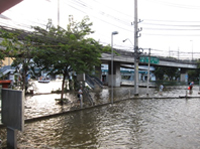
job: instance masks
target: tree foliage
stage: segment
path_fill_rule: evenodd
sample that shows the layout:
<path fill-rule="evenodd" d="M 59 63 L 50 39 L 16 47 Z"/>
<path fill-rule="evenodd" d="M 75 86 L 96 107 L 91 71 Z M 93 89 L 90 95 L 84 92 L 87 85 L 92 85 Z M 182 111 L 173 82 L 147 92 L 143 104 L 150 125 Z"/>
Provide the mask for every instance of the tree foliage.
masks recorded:
<path fill-rule="evenodd" d="M 90 18 L 86 17 L 80 22 L 74 22 L 72 16 L 69 17 L 69 24 L 66 30 L 60 27 L 54 27 L 51 21 L 49 21 L 45 30 L 39 27 L 35 27 L 35 35 L 39 35 L 40 38 L 37 39 L 37 43 L 42 43 L 36 47 L 38 51 L 35 52 L 40 54 L 34 57 L 34 61 L 37 62 L 37 66 L 42 67 L 47 70 L 51 73 L 56 74 L 62 74 L 63 76 L 62 90 L 61 99 L 63 98 L 63 93 L 65 77 L 69 78 L 70 72 L 74 71 L 77 73 L 92 73 L 94 66 L 100 65 L 100 61 L 101 53 L 105 51 L 109 50 L 109 47 L 104 47 L 98 43 L 98 42 L 91 38 L 86 38 L 86 36 L 94 32 L 91 29 L 92 23 L 88 23 L 89 19 Z"/>
<path fill-rule="evenodd" d="M 155 67 L 154 75 L 155 75 L 157 80 L 163 80 L 164 78 L 164 68 L 162 67 Z"/>
<path fill-rule="evenodd" d="M 179 72 L 178 68 L 176 68 L 170 67 L 172 68 L 168 67 L 169 68 L 163 67 L 155 67 L 155 69 L 154 73 L 156 77 L 157 80 L 162 80 L 167 79 L 171 81 L 172 80 L 175 78 L 175 80 L 180 76 L 180 72 Z M 167 78 L 163 77 L 166 76 L 167 76 Z"/>
<path fill-rule="evenodd" d="M 164 71 L 167 76 L 168 76 L 168 80 L 172 81 L 174 78 L 175 80 L 179 77 L 180 77 L 179 71 L 178 68 L 172 67 L 168 67 L 164 69 L 166 70 Z"/>
<path fill-rule="evenodd" d="M 199 81 L 200 71 L 200 59 L 198 59 L 197 61 L 196 59 L 197 65 L 198 70 L 197 68 L 197 70 L 189 70 L 188 73 L 189 81 Z"/>
<path fill-rule="evenodd" d="M 42 70 L 46 70 L 51 74 L 62 74 L 63 76 L 61 100 L 63 96 L 65 77 L 69 78 L 70 72 L 83 73 L 92 73 L 94 66 L 100 65 L 100 61 L 101 53 L 107 51 L 111 51 L 109 46 L 104 47 L 97 42 L 93 39 L 87 36 L 95 32 L 91 28 L 92 24 L 87 16 L 80 22 L 76 22 L 73 20 L 73 16 L 69 16 L 69 23 L 66 30 L 59 26 L 54 27 L 50 19 L 47 24 L 45 29 L 37 26 L 33 28 L 35 32 L 28 32 L 30 33 L 18 31 L 14 33 L 7 31 L 0 35 L 4 38 L 2 45 L 6 47 L 6 51 L 10 57 L 11 56 L 15 58 L 14 63 L 15 66 L 19 66 L 21 63 L 23 67 L 23 79 L 25 80 L 26 74 L 27 76 L 27 71 L 31 69 L 31 67 L 36 66 Z M 34 65 L 31 63 L 34 62 Z"/>
<path fill-rule="evenodd" d="M 9 57 L 13 58 L 13 62 L 12 67 L 13 65 L 16 69 L 16 72 L 19 74 L 20 84 L 22 90 L 25 89 L 26 91 L 28 83 L 26 80 L 27 72 L 28 72 L 30 68 L 32 63 L 31 58 L 32 60 L 32 48 L 29 46 L 27 46 L 32 44 L 31 38 L 30 34 L 29 36 L 24 36 L 23 40 L 22 38 L 25 32 L 23 30 L 19 30 L 15 31 L 11 30 L 1 29 L 0 32 L 0 37 L 4 38 L 3 39 L 3 40 L 0 44 L 1 46 L 5 48 L 5 50 L 1 50 L 1 54 L 2 53 L 8 57 Z"/>

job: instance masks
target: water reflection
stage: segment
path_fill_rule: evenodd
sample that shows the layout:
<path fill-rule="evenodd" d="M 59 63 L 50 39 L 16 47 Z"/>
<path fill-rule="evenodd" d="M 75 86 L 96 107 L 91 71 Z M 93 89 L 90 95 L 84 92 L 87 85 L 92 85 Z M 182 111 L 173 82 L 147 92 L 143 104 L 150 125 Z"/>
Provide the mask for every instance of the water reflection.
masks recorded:
<path fill-rule="evenodd" d="M 115 103 L 112 105 L 108 105 L 80 111 L 73 112 L 68 114 L 48 119 L 25 124 L 25 129 L 24 133 L 18 132 L 18 147 L 21 148 L 103 148 L 173 148 L 198 148 L 200 144 L 199 140 L 200 136 L 199 129 L 200 114 L 199 109 L 200 103 L 200 99 L 196 98 L 191 99 L 142 99 L 138 100 L 136 99 Z M 74 100 L 74 95 L 65 95 L 70 99 L 70 103 L 63 106 L 55 104 L 55 98 L 59 98 L 60 94 L 53 94 L 49 95 L 43 95 L 28 97 L 25 102 L 25 108 L 26 118 L 36 117 L 42 115 L 61 112 L 70 110 L 71 105 L 75 99 Z M 134 95 L 133 88 L 114 88 L 114 101 L 123 100 Z M 109 89 L 104 89 L 97 95 L 93 94 L 97 103 L 107 103 L 109 100 Z M 184 95 L 184 87 L 173 88 L 167 88 L 162 96 L 173 96 Z M 150 95 L 153 94 L 157 97 L 161 96 L 156 89 L 150 89 Z M 5 138 L 5 130 L 0 128 L 0 138 Z M 146 97 L 145 93 L 146 89 L 140 89 L 141 97 Z M 194 95 L 196 91 L 194 87 Z"/>
<path fill-rule="evenodd" d="M 163 100 L 154 99 L 150 100 L 129 100 L 111 105 L 80 111 L 57 117 L 32 123 L 26 124 L 24 133 L 19 133 L 18 138 L 18 147 L 23 148 L 27 147 L 32 148 L 98 148 L 170 148 L 198 148 L 200 144 L 199 140 L 200 136 L 199 129 L 200 114 L 199 110 L 200 106 L 200 99 L 192 99 L 187 101 L 184 99 L 176 99 L 178 100 L 171 99 Z"/>
<path fill-rule="evenodd" d="M 66 96 L 69 101 L 68 100 L 68 104 L 64 104 L 62 107 L 59 103 L 58 105 L 57 102 L 55 99 L 59 99 L 60 98 L 60 94 L 52 94 L 40 95 L 30 96 L 26 97 L 25 102 L 25 119 L 35 118 L 36 117 L 48 115 L 56 113 L 60 113 L 64 111 L 69 111 L 72 106 L 72 103 L 73 105 L 75 100 L 76 102 L 75 96 L 76 98 L 75 93 L 73 94 L 66 93 L 64 97 Z"/>

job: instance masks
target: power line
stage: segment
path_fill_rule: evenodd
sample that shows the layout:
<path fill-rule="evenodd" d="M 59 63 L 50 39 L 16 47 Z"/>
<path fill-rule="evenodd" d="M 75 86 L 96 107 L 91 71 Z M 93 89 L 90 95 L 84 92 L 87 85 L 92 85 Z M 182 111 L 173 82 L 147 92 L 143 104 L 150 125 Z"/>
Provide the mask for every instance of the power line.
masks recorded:
<path fill-rule="evenodd" d="M 143 22 L 141 23 L 145 25 L 149 25 L 162 26 L 171 26 L 184 27 L 200 27 L 200 25 L 184 25 L 170 24 L 162 24 L 158 23 L 160 24 L 154 23 L 147 23 Z"/>
<path fill-rule="evenodd" d="M 186 21 L 184 21 L 178 20 L 180 21 L 174 20 L 162 20 L 148 19 L 142 19 L 145 21 L 151 21 L 156 22 L 154 21 L 159 22 L 177 22 L 181 23 L 179 22 L 184 23 L 200 23 L 200 21 L 188 21 L 190 20 Z"/>
<path fill-rule="evenodd" d="M 127 16 L 133 18 L 134 16 L 127 14 L 125 14 L 125 13 L 115 9 L 112 8 L 114 7 L 110 7 L 104 4 L 103 4 L 96 0 L 93 0 L 96 2 L 104 6 L 106 6 L 106 7 L 119 13 L 122 14 L 127 17 Z"/>
<path fill-rule="evenodd" d="M 120 19 L 119 17 L 114 16 L 109 13 L 107 13 L 103 11 L 100 9 L 99 8 L 99 7 L 94 9 L 93 6 L 92 6 L 87 3 L 85 3 L 81 1 L 75 1 L 77 0 L 73 1 L 75 0 L 71 1 L 71 4 L 76 5 L 72 7 L 75 7 L 77 10 L 77 6 L 84 9 L 88 9 L 89 11 L 93 11 L 92 14 L 92 15 L 91 14 L 91 12 L 89 15 L 92 16 L 93 16 L 94 17 L 93 13 L 96 13 L 104 17 L 110 18 L 114 20 L 119 22 L 120 23 L 124 24 L 125 25 L 130 25 L 129 21 Z M 81 9 L 86 15 L 87 13 Z M 66 3 L 64 3 L 68 5 L 70 4 Z M 99 18 L 97 17 L 95 15 L 95 18 Z"/>
<path fill-rule="evenodd" d="M 94 15 L 89 15 L 92 16 L 97 19 L 105 23 L 109 24 L 113 26 L 115 26 L 129 32 L 131 32 L 133 31 L 128 29 L 115 24 L 116 23 L 112 23 L 108 21 L 107 21 L 104 19 L 102 19 Z M 72 5 L 69 4 L 68 3 L 69 6 L 77 10 L 79 10 L 81 9 L 76 8 L 78 7 L 73 6 L 73 3 Z M 82 11 L 83 13 L 87 14 L 85 11 L 81 10 Z M 128 24 L 129 23 L 125 24 L 128 25 Z M 118 21 L 120 20 L 115 20 Z M 84 7 L 86 7 L 85 5 Z M 130 25 L 129 27 L 131 27 Z"/>
<path fill-rule="evenodd" d="M 182 4 L 172 3 L 164 1 L 158 0 L 147 0 L 149 1 L 147 2 L 151 1 L 151 2 L 163 5 L 173 7 L 180 8 L 189 9 L 193 9 L 200 10 L 200 6 L 186 5 Z M 144 0 L 146 1 L 148 1 L 146 0 Z"/>
<path fill-rule="evenodd" d="M 165 28 L 147 28 L 145 27 L 142 29 L 146 30 L 144 29 L 151 30 L 165 30 L 170 31 L 168 30 L 177 31 L 196 31 L 200 30 L 200 28 L 198 29 L 181 29 L 173 28 L 175 29 Z"/>
<path fill-rule="evenodd" d="M 159 36 L 183 36 L 181 37 L 186 36 L 200 36 L 200 34 L 160 34 L 146 33 L 141 33 L 145 35 Z"/>

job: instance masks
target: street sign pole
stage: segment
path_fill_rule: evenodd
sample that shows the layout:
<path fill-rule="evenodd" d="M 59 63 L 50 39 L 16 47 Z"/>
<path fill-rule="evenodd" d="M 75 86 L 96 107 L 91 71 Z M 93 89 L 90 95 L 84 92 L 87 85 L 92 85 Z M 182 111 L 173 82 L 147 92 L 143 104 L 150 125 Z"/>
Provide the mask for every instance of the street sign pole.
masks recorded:
<path fill-rule="evenodd" d="M 147 84 L 147 95 L 149 95 L 149 83 L 150 75 L 149 77 L 150 73 L 150 66 L 151 56 L 150 58 L 151 49 L 149 49 L 149 53 L 148 62 L 148 71 Z"/>

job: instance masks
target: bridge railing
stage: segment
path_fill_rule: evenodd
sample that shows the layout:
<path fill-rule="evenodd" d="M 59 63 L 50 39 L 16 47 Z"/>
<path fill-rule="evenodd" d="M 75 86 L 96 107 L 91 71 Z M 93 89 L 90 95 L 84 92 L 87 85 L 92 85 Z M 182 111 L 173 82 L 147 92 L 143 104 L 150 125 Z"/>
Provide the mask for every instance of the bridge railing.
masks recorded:
<path fill-rule="evenodd" d="M 191 60 L 185 59 L 178 59 L 173 57 L 163 56 L 159 56 L 155 54 L 151 53 L 151 56 L 159 58 L 161 60 L 163 60 L 171 62 L 179 62 L 187 64 L 196 64 L 196 62 Z M 116 51 L 119 55 L 128 56 L 134 56 L 134 52 L 121 50 L 117 49 L 114 49 L 114 51 Z M 145 56 L 147 57 L 150 55 L 146 54 L 141 54 L 141 56 Z"/>

